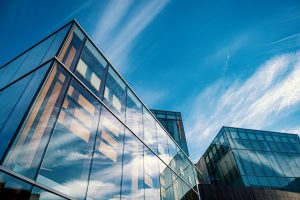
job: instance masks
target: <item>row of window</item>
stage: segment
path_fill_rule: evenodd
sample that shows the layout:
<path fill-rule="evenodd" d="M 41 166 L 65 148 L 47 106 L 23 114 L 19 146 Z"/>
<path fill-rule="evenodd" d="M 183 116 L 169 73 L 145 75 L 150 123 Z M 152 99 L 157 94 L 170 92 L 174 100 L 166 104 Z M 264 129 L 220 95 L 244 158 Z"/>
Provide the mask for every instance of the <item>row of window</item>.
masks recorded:
<path fill-rule="evenodd" d="M 187 174 L 192 174 L 192 171 L 184 174 L 183 170 L 192 170 L 193 164 L 184 155 L 176 156 L 178 154 L 182 154 L 181 150 L 179 149 L 168 135 L 161 127 L 147 109 L 143 105 L 118 74 L 84 35 L 77 26 L 75 26 L 61 52 L 58 58 L 72 71 L 74 71 L 76 76 L 95 94 L 105 103 L 120 120 L 126 124 L 129 128 L 167 163 L 172 162 L 176 164 L 168 164 L 187 181 L 192 180 L 191 186 L 197 184 L 194 177 L 189 178 Z"/>
<path fill-rule="evenodd" d="M 114 185 L 102 178 L 102 182 L 91 179 L 87 190 L 87 179 L 94 177 L 99 179 L 100 175 L 113 174 L 115 179 L 117 175 L 125 183 L 127 171 L 124 165 L 126 161 L 126 133 L 119 131 L 117 120 L 103 108 L 100 103 L 93 95 L 102 100 L 121 121 L 152 150 L 148 150 L 143 144 L 140 152 L 131 152 L 132 156 L 140 154 L 140 159 L 143 165 L 130 163 L 141 170 L 141 174 L 136 177 L 138 181 L 134 181 L 132 189 L 141 187 L 146 195 L 147 187 L 157 188 L 159 177 L 157 172 L 151 172 L 155 167 L 145 165 L 146 161 L 159 160 L 156 156 L 147 157 L 148 153 L 154 155 L 153 151 L 184 180 L 192 187 L 196 186 L 198 173 L 193 165 L 129 88 L 77 26 L 74 26 L 60 52 L 58 57 L 70 71 L 74 73 L 77 78 L 71 78 L 68 72 L 62 66 L 51 67 L 52 71 L 37 98 L 33 107 L 28 111 L 27 109 L 33 100 L 51 63 L 50 62 L 24 77 L 0 92 L 0 98 L 7 101 L 0 101 L 1 115 L 6 116 L 1 118 L 0 129 L 1 134 L 0 157 L 4 154 L 17 128 L 14 124 L 20 124 L 21 120 L 25 121 L 11 147 L 1 164 L 10 169 L 58 190 L 62 190 L 75 196 L 81 198 L 85 195 L 83 191 L 93 191 L 98 192 L 100 187 L 102 191 L 110 191 L 110 195 L 115 194 L 109 190 Z M 33 55 L 32 51 L 41 53 L 35 55 L 35 60 L 30 56 L 27 60 L 36 63 L 17 65 L 13 67 L 9 65 L 1 69 L 22 71 L 7 82 L 3 81 L 6 85 L 32 70 L 40 63 L 55 55 L 58 49 L 59 38 L 61 42 L 70 26 L 63 29 L 36 46 L 25 54 Z M 88 92 L 78 84 L 77 77 L 92 93 Z M 108 162 L 115 162 L 115 170 L 110 169 Z M 11 75 L 16 72 L 6 71 L 2 73 Z M 73 189 L 76 185 L 83 190 Z M 11 63 L 17 63 L 21 56 Z M 96 167 L 94 170 L 94 163 L 101 163 Z M 31 113 L 24 119 L 26 112 Z M 78 181 L 79 175 L 84 181 Z M 73 176 L 69 182 L 64 181 Z M 50 47 L 46 45 L 51 41 Z M 143 181 L 139 181 L 141 176 Z M 108 115 L 112 117 L 103 117 Z M 105 157 L 106 161 L 101 159 Z M 81 194 L 72 194 L 77 192 Z"/>
<path fill-rule="evenodd" d="M 234 150 L 229 152 L 223 157 L 221 162 L 217 166 L 209 175 L 212 183 L 223 183 L 229 185 L 234 185 L 238 186 L 240 185 L 260 187 L 269 188 L 280 189 L 299 192 L 300 191 L 299 172 L 300 172 L 295 160 L 292 159 L 297 157 L 296 156 L 290 155 L 274 155 L 266 154 L 264 155 L 259 152 L 253 152 L 242 150 Z M 284 156 L 289 162 L 282 157 L 279 156 Z M 280 163 L 278 162 L 276 158 L 280 159 Z M 265 165 L 262 164 L 263 161 Z M 268 162 L 267 164 L 264 162 Z"/>
<path fill-rule="evenodd" d="M 236 159 L 237 164 L 241 174 L 242 175 L 268 176 L 289 177 L 300 177 L 300 156 L 297 154 L 282 153 L 274 152 L 266 152 L 246 150 L 233 150 L 234 155 Z"/>
<path fill-rule="evenodd" d="M 230 144 L 231 148 L 242 149 L 247 149 L 263 151 L 289 152 L 294 153 L 300 153 L 300 146 L 298 141 L 298 137 L 297 135 L 293 137 L 283 137 L 268 135 L 263 133 L 263 132 L 259 134 L 238 132 L 230 132 L 226 131 L 226 134 Z"/>
<path fill-rule="evenodd" d="M 178 151 L 175 144 L 170 140 L 170 144 L 174 144 L 173 149 L 168 145 L 167 152 L 161 154 L 162 158 L 170 160 L 166 165 L 146 146 L 101 104 L 90 92 L 86 91 L 76 79 L 72 78 L 64 68 L 59 66 L 53 68 L 41 92 L 19 132 L 4 160 L 1 164 L 9 169 L 32 179 L 40 183 L 78 199 L 83 199 L 87 197 L 91 199 L 107 199 L 120 197 L 124 198 L 167 199 L 180 199 L 192 189 L 173 172 L 169 167 L 179 170 L 178 172 L 192 187 L 196 184 L 195 173 L 193 166 L 187 165 L 188 161 L 185 156 Z M 164 178 L 167 170 L 172 178 Z M 155 148 L 163 152 L 162 145 Z M 154 124 L 154 131 L 156 126 L 159 133 L 159 127 Z M 168 142 L 164 137 L 161 142 Z M 160 132 L 163 136 L 167 136 L 164 132 Z M 8 91 L 14 84 L 5 90 Z M 189 192 L 193 194 L 198 195 L 194 192 Z"/>

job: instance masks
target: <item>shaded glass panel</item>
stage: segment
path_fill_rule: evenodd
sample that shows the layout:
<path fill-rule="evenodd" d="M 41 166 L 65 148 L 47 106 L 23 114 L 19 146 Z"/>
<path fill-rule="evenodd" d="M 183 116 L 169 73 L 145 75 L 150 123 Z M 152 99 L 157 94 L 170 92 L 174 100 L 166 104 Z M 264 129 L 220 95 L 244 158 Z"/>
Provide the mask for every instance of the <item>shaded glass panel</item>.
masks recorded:
<path fill-rule="evenodd" d="M 26 200 L 53 200 L 51 199 L 60 200 L 66 199 L 64 198 L 55 194 L 32 185 L 22 180 L 5 173 L 6 172 L 0 172 L 0 195 L 1 199 L 15 200 L 19 199 Z"/>
<path fill-rule="evenodd" d="M 22 79 L 16 82 L 0 92 L 0 139 L 1 143 L 0 148 L 0 157 L 1 159 L 18 127 L 37 91 L 42 81 L 45 76 L 46 72 L 49 68 L 50 64 L 47 64 L 31 74 L 28 75 Z"/>
<path fill-rule="evenodd" d="M 239 157 L 246 175 L 254 175 L 254 172 L 250 161 L 246 150 L 238 150 Z"/>
<path fill-rule="evenodd" d="M 144 146 L 130 131 L 126 129 L 125 132 L 124 146 L 123 161 L 122 184 L 122 185 L 121 199 L 144 199 L 144 189 L 143 156 L 144 155 L 143 150 Z"/>
<path fill-rule="evenodd" d="M 120 119 L 124 122 L 125 106 L 125 97 L 126 99 L 125 88 L 126 86 L 122 79 L 119 76 L 112 67 L 109 67 L 104 94 L 104 102 L 118 117 Z"/>
<path fill-rule="evenodd" d="M 0 69 L 0 89 L 7 85 L 11 82 L 13 77 L 16 72 L 20 67 L 29 53 L 27 51 L 26 53 L 17 58 L 10 63 L 5 66 L 4 67 Z"/>
<path fill-rule="evenodd" d="M 53 132 L 38 175 L 37 181 L 73 197 L 77 199 L 84 199 L 86 194 L 89 172 L 95 139 L 96 130 L 98 125 L 100 105 L 98 101 L 81 86 L 78 82 L 73 79 L 69 88 L 56 124 Z"/>
<path fill-rule="evenodd" d="M 267 177 L 268 176 L 275 176 L 275 174 L 271 165 L 268 159 L 266 154 L 262 152 L 258 151 L 259 152 L 256 152 L 259 159 L 262 167 Z"/>
<path fill-rule="evenodd" d="M 142 139 L 143 139 L 143 135 L 142 110 L 142 104 L 138 99 L 133 93 L 130 89 L 127 89 L 126 108 L 126 125 L 138 136 Z"/>
<path fill-rule="evenodd" d="M 156 152 L 157 152 L 157 146 L 156 129 L 156 122 L 153 116 L 148 112 L 146 108 L 143 108 L 143 115 L 144 133 L 144 141 L 150 148 Z"/>
<path fill-rule="evenodd" d="M 144 179 L 145 195 L 145 199 L 149 199 L 150 200 L 155 199 L 159 199 L 160 197 L 160 184 L 159 173 L 160 175 L 159 168 L 159 161 L 158 157 L 151 152 L 147 147 L 144 147 Z"/>
<path fill-rule="evenodd" d="M 255 151 L 247 151 L 248 153 L 249 159 L 251 160 L 254 171 L 257 177 L 258 176 L 264 176 L 265 174 L 261 166 L 261 164 L 257 156 Z"/>
<path fill-rule="evenodd" d="M 31 178 L 35 177 L 36 173 L 38 169 L 52 130 L 55 124 L 59 109 L 62 104 L 64 95 L 68 86 L 69 79 L 67 73 L 62 68 L 54 66 L 38 97 L 30 111 L 16 138 L 5 159 L 3 165 L 9 169 Z"/>
<path fill-rule="evenodd" d="M 69 29 L 70 25 L 69 25 L 55 34 L 45 40 L 36 46 L 26 53 L 27 54 L 28 54 L 22 63 L 18 68 L 11 81 L 16 80 L 16 79 L 32 70 L 40 64 L 41 64 L 46 61 L 55 56 L 66 34 Z"/>
<path fill-rule="evenodd" d="M 95 145 L 92 165 L 88 189 L 87 199 L 102 199 L 104 200 L 109 199 L 120 198 L 121 187 L 122 167 L 123 142 L 124 136 L 124 126 L 106 109 L 102 107 L 99 127 Z"/>
<path fill-rule="evenodd" d="M 27 200 L 30 198 L 31 194 L 31 185 L 14 177 L 3 172 L 0 172 L 0 195 L 1 199 L 9 199 L 7 200 L 14 199 L 22 199 Z"/>
<path fill-rule="evenodd" d="M 99 97 L 101 98 L 103 92 L 101 91 L 106 70 L 107 62 L 104 58 L 89 41 L 87 41 L 84 47 L 80 58 L 77 65 L 75 73 L 82 82 Z"/>

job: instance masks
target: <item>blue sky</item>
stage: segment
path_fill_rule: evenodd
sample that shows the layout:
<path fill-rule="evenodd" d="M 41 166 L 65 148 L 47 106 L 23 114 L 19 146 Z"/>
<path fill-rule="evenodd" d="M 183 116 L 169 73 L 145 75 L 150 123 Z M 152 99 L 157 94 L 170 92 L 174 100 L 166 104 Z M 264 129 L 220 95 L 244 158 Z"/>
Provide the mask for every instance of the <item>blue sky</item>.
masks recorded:
<path fill-rule="evenodd" d="M 17 1 L 2 0 L 0 4 L 0 22 L 1 26 L 0 39 L 0 66 L 12 58 L 75 17 L 108 58 L 121 73 L 148 107 L 152 108 L 182 111 L 191 157 L 195 162 L 208 146 L 222 125 L 299 133 L 300 106 L 300 1 L 228 1 L 140 0 L 122 0 L 84 1 L 76 0 L 70 1 L 54 0 L 41 2 L 37 0 Z"/>

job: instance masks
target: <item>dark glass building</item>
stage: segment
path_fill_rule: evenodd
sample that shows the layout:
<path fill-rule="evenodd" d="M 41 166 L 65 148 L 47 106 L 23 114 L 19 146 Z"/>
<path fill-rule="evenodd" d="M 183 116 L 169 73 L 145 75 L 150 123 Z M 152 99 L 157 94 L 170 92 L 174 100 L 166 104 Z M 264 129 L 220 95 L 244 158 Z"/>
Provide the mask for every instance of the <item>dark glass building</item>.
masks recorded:
<path fill-rule="evenodd" d="M 72 21 L 0 68 L 0 157 L 1 161 L 0 170 L 0 197 L 6 199 L 152 199 L 199 199 L 198 184 L 199 172 L 183 151 L 169 135 L 160 123 L 142 102 L 81 28 L 76 21 Z"/>
<path fill-rule="evenodd" d="M 161 123 L 171 136 L 176 142 L 183 150 L 186 154 L 187 155 L 189 156 L 189 153 L 186 139 L 185 134 L 182 118 L 181 112 L 177 112 L 160 110 L 150 109 L 151 111 L 158 120 Z"/>
<path fill-rule="evenodd" d="M 204 177 L 203 179 L 206 183 L 221 184 L 232 186 L 241 186 L 273 189 L 290 191 L 295 192 L 300 192 L 300 143 L 299 136 L 295 134 L 255 130 L 227 127 L 222 127 L 218 134 L 197 164 L 198 168 L 203 170 Z"/>

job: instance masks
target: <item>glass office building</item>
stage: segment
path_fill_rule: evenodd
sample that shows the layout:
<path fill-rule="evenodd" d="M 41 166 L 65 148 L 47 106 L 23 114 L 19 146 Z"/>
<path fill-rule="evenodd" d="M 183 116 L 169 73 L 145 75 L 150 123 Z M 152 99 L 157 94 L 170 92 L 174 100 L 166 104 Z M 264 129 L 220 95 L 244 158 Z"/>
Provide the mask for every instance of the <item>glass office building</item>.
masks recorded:
<path fill-rule="evenodd" d="M 198 185 L 200 173 L 168 133 L 136 95 L 116 70 L 103 55 L 82 29 L 76 21 L 72 21 L 0 68 L 0 157 L 1 161 L 0 170 L 0 196 L 4 198 L 19 199 L 129 199 L 199 199 Z"/>
<path fill-rule="evenodd" d="M 161 123 L 171 136 L 182 149 L 185 153 L 185 154 L 189 156 L 189 153 L 186 139 L 185 134 L 182 118 L 181 112 L 167 111 L 162 110 L 150 109 L 151 111 L 158 120 Z"/>
<path fill-rule="evenodd" d="M 221 129 L 203 156 L 206 166 L 207 173 L 211 183 L 216 184 L 222 183 L 223 184 L 235 186 L 250 186 L 262 188 L 266 188 L 283 190 L 295 192 L 300 192 L 300 151 L 299 136 L 295 134 L 283 133 L 255 130 L 227 127 L 222 127 Z"/>

